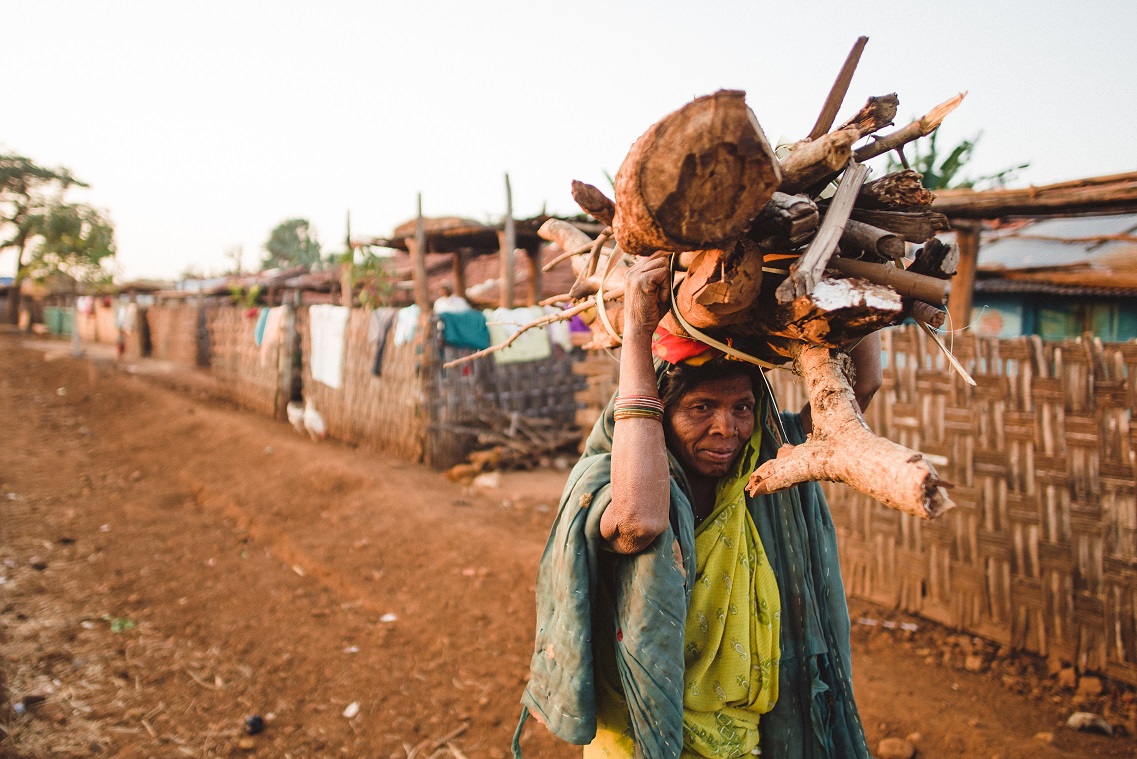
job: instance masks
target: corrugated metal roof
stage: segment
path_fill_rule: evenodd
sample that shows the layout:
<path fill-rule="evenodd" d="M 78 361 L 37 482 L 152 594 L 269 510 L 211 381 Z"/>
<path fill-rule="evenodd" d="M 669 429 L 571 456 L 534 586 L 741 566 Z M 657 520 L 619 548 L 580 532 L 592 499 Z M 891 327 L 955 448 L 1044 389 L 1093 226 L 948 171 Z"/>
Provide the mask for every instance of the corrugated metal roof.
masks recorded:
<path fill-rule="evenodd" d="M 997 279 L 978 279 L 975 284 L 975 292 L 987 294 L 1035 294 L 1065 296 L 1098 297 L 1137 297 L 1137 288 L 1114 288 L 1078 285 L 1067 285 L 1031 280 Z"/>
<path fill-rule="evenodd" d="M 1033 221 L 1009 232 L 994 230 L 984 234 L 980 250 L 979 265 L 980 270 L 1004 270 L 1009 271 L 1029 269 L 1078 267 L 1105 269 L 1125 268 L 1127 259 L 1132 258 L 1132 266 L 1137 267 L 1137 237 L 1132 241 L 1106 239 L 1121 236 L 1134 237 L 1137 232 L 1137 213 L 1108 216 L 1059 218 Z"/>

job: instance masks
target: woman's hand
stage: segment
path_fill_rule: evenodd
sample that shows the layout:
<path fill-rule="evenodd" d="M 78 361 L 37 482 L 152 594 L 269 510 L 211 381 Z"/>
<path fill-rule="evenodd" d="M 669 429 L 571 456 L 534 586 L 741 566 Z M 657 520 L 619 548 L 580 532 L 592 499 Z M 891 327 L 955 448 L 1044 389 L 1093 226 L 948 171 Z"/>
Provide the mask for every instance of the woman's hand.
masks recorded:
<path fill-rule="evenodd" d="M 670 301 L 670 275 L 668 263 L 668 253 L 661 251 L 647 257 L 642 257 L 634 263 L 625 276 L 624 313 L 624 325 L 625 339 L 631 330 L 640 330 L 650 338 L 660 321 L 667 312 Z"/>

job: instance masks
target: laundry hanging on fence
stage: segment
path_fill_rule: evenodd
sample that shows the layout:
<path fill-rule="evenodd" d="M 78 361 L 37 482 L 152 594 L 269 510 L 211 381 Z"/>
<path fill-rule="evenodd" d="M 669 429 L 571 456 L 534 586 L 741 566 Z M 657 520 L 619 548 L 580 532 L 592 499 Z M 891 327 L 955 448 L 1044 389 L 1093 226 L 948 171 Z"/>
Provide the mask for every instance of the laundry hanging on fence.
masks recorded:
<path fill-rule="evenodd" d="M 346 307 L 331 305 L 312 305 L 309 309 L 310 338 L 311 342 L 310 357 L 310 368 L 312 379 L 336 389 L 342 388 L 342 381 L 346 328 L 350 312 Z"/>
<path fill-rule="evenodd" d="M 560 347 L 566 352 L 571 352 L 573 348 L 570 327 L 567 320 L 564 320 L 551 323 L 547 326 L 549 338 L 552 344 Z M 552 315 L 560 312 L 560 310 L 551 306 L 545 306 L 545 315 Z"/>
<path fill-rule="evenodd" d="M 264 319 L 259 342 L 261 355 L 261 366 L 269 364 L 272 349 L 280 344 L 283 331 L 285 307 L 279 306 L 267 310 Z"/>
<path fill-rule="evenodd" d="M 443 326 L 443 337 L 446 344 L 454 347 L 478 350 L 482 350 L 490 346 L 490 334 L 486 324 L 486 318 L 484 314 L 475 310 L 469 309 L 464 311 L 436 313 Z"/>
<path fill-rule="evenodd" d="M 93 313 L 95 305 L 94 298 L 91 296 L 79 296 L 76 300 L 76 309 L 78 313 L 88 315 Z"/>
<path fill-rule="evenodd" d="M 402 309 L 398 312 L 396 320 L 394 341 L 396 346 L 400 346 L 411 342 L 416 334 L 418 321 L 420 314 L 420 310 L 418 304 L 413 304 Z"/>
<path fill-rule="evenodd" d="M 485 314 L 492 344 L 498 345 L 520 330 L 522 326 L 543 317 L 545 313 L 541 306 L 513 308 L 486 309 Z M 522 334 L 509 348 L 493 353 L 496 364 L 518 363 L 545 359 L 551 357 L 551 348 L 547 331 L 544 327 L 531 329 Z"/>
<path fill-rule="evenodd" d="M 254 341 L 257 346 L 261 346 L 268 316 L 271 309 L 262 306 L 259 311 L 256 325 L 254 329 Z"/>
<path fill-rule="evenodd" d="M 395 320 L 398 310 L 392 307 L 382 307 L 372 311 L 369 325 L 368 336 L 369 345 L 373 346 L 374 351 L 371 372 L 375 376 L 381 376 L 383 359 L 388 337 Z"/>

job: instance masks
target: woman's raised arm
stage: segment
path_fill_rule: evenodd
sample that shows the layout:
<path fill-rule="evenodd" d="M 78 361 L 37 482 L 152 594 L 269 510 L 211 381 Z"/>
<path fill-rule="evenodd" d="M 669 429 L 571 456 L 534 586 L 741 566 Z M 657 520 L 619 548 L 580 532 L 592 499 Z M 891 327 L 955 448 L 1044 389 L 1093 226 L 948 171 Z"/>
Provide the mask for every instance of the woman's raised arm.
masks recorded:
<path fill-rule="evenodd" d="M 626 554 L 637 553 L 645 549 L 666 529 L 669 519 L 670 493 L 668 461 L 662 420 L 648 416 L 618 418 L 613 435 L 611 471 L 611 502 L 601 519 L 601 533 L 615 552 Z M 640 259 L 628 272 L 625 281 L 623 342 L 621 353 L 619 396 L 624 399 L 642 397 L 658 399 L 658 391 L 651 350 L 652 336 L 669 303 L 668 267 L 666 255 L 658 254 Z"/>

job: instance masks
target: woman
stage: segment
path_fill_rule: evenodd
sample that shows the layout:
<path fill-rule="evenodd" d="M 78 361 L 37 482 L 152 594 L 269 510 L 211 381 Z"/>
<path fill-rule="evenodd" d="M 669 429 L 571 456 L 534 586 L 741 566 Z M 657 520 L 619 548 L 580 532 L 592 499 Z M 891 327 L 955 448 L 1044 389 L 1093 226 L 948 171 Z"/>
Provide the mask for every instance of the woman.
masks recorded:
<path fill-rule="evenodd" d="M 735 757 L 760 753 L 765 757 L 870 757 L 851 692 L 848 620 L 832 523 L 819 487 L 813 482 L 767 496 L 747 497 L 743 489 L 751 471 L 786 442 L 802 443 L 811 428 L 808 410 L 779 418 L 763 377 L 748 364 L 712 358 L 703 347 L 657 330 L 669 296 L 667 259 L 659 255 L 639 261 L 626 277 L 624 334 L 619 392 L 593 430 L 581 459 L 572 472 L 538 574 L 538 629 L 522 721 L 532 712 L 560 738 L 585 746 L 585 757 Z M 852 356 L 861 376 L 855 388 L 863 407 L 879 384 L 879 341 L 865 340 Z M 668 360 L 653 362 L 653 347 Z"/>

